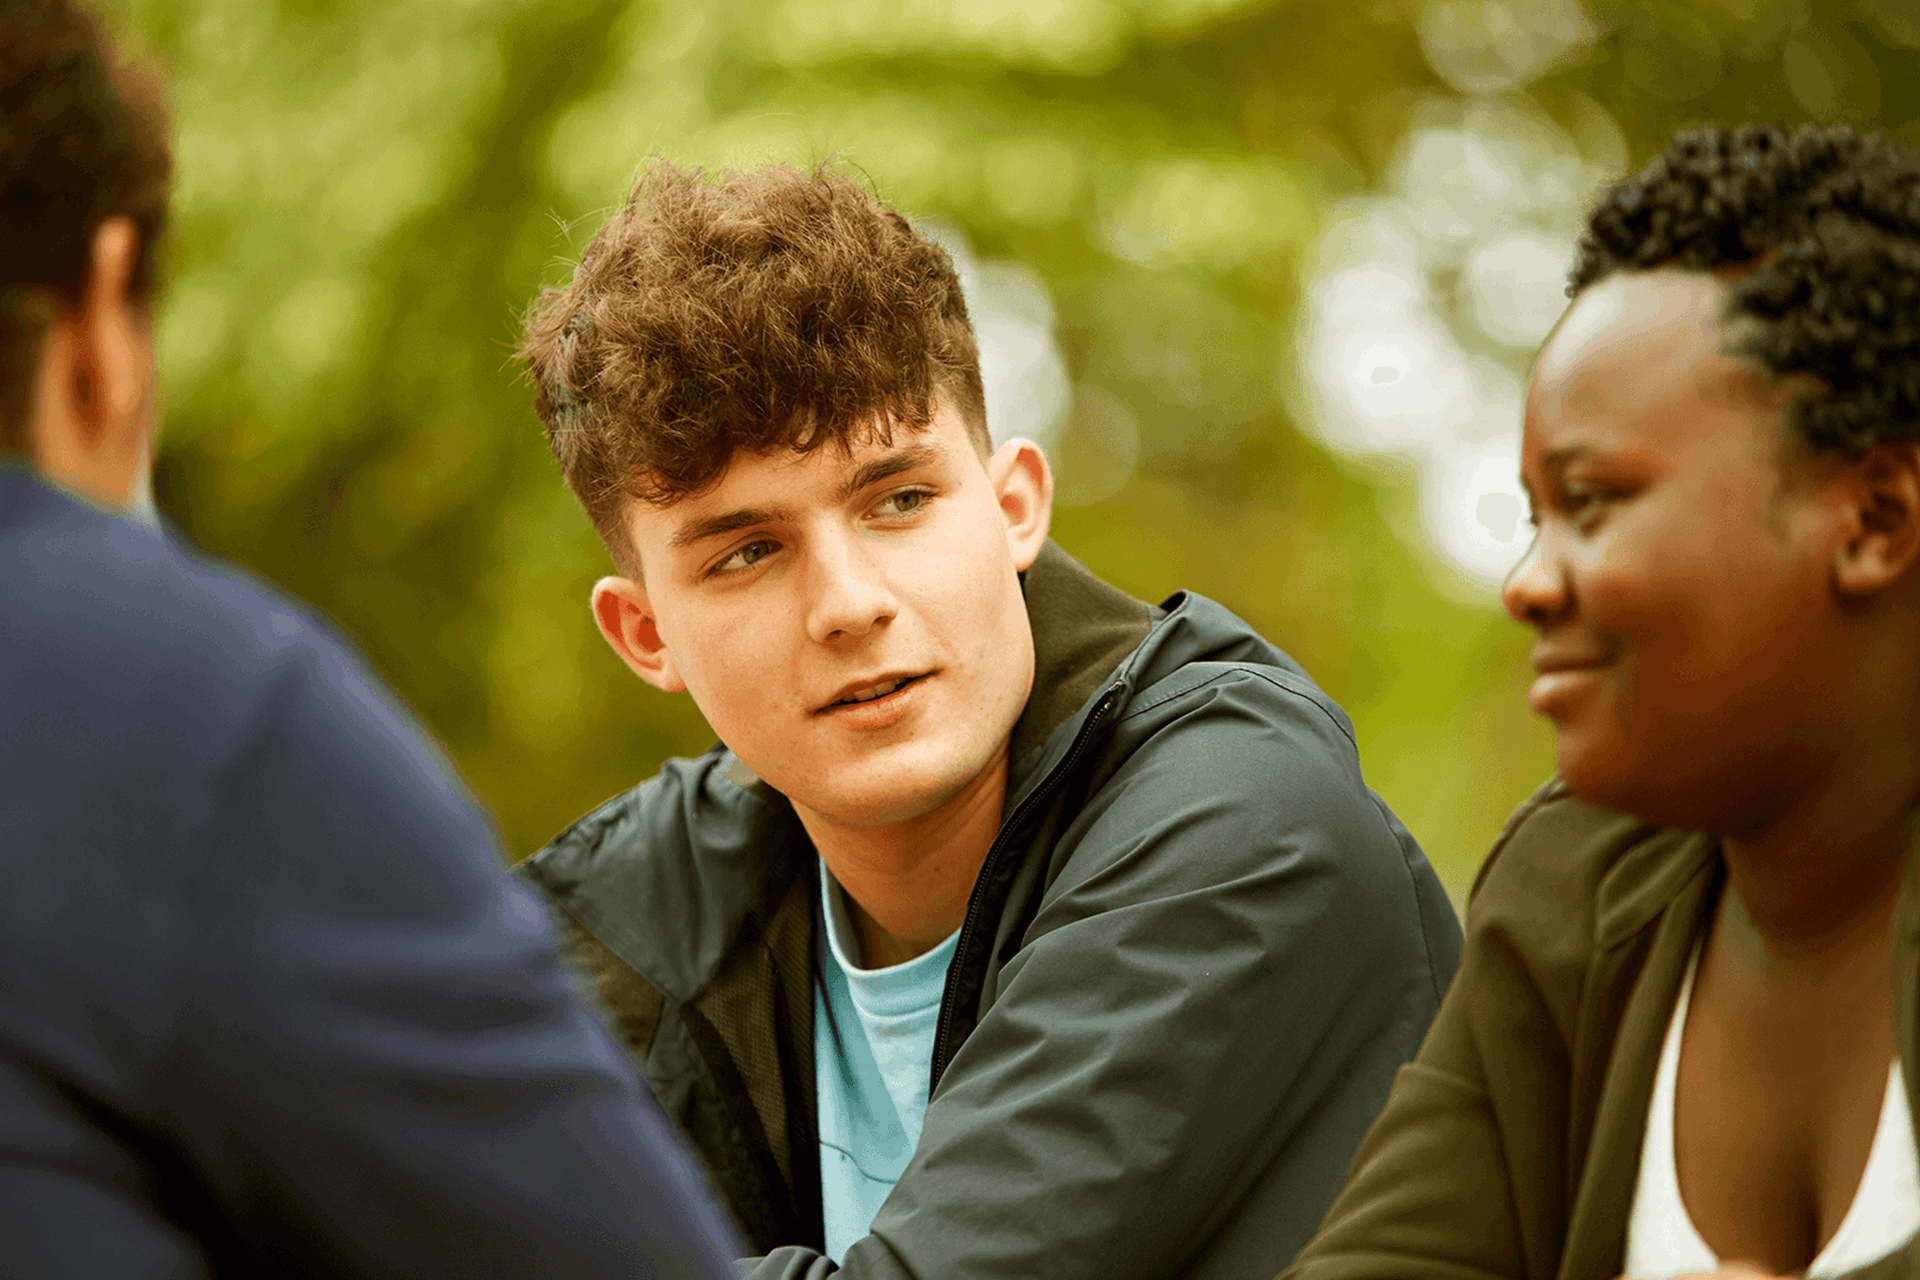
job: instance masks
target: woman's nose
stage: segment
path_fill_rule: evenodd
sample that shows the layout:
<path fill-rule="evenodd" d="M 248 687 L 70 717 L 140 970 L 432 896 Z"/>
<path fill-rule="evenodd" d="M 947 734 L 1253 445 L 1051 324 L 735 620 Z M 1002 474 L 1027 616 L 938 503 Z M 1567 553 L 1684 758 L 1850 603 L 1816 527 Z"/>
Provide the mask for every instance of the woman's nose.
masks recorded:
<path fill-rule="evenodd" d="M 1565 570 L 1546 531 L 1537 530 L 1527 550 L 1505 579 L 1500 595 L 1503 607 L 1514 620 L 1529 625 L 1541 625 L 1559 618 L 1566 612 L 1571 598 Z"/>

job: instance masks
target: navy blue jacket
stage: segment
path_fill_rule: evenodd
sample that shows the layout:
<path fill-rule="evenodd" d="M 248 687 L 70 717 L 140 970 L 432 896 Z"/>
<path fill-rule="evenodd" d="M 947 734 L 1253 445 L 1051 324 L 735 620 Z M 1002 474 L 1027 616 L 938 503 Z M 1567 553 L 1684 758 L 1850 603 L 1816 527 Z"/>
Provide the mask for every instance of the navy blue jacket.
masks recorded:
<path fill-rule="evenodd" d="M 502 872 L 491 828 L 409 720 L 348 650 L 306 612 L 157 532 L 76 501 L 21 468 L 0 464 L 0 1272 L 10 1277 L 387 1276 L 725 1276 L 738 1246 L 694 1162 L 557 965 L 545 906 Z"/>

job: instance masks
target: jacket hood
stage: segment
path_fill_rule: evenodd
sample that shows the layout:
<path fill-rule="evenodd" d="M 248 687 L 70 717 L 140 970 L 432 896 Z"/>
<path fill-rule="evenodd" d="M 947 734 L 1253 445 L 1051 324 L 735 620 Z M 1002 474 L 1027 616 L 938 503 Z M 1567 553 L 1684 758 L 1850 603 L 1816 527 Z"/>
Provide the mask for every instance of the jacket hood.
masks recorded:
<path fill-rule="evenodd" d="M 565 911 L 672 1000 L 687 1002 L 699 995 L 749 920 L 768 920 L 798 875 L 812 876 L 813 850 L 788 800 L 758 778 L 721 743 L 696 760 L 669 760 L 656 780 L 620 795 L 579 820 L 518 868 Z M 1006 814 L 1044 781 L 1066 758 L 1103 697 L 1126 699 L 1197 663 L 1235 663 L 1273 668 L 1277 679 L 1313 697 L 1351 734 L 1351 724 L 1298 665 L 1220 605 L 1193 593 L 1179 592 L 1155 608 L 1105 584 L 1050 540 L 1022 579 L 1036 651 L 1033 690 L 1011 738 Z M 657 929 L 660 903 L 681 903 L 688 914 L 671 929 Z"/>

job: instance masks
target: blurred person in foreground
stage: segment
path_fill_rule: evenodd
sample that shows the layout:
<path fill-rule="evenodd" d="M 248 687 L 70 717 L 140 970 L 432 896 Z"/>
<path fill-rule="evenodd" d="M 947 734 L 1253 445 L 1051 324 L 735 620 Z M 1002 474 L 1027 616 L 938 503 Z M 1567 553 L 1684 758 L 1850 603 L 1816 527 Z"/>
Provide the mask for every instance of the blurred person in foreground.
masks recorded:
<path fill-rule="evenodd" d="M 1530 703 L 1554 723 L 1559 774 L 1515 814 L 1483 869 L 1472 900 L 1463 968 L 1417 1060 L 1402 1073 L 1340 1199 L 1290 1275 L 1298 1280 L 1667 1277 L 1727 1268 L 1788 1274 L 1910 1276 L 1920 1267 L 1913 1091 L 1920 1039 L 1920 590 L 1920 153 L 1883 136 L 1757 127 L 1684 131 L 1644 170 L 1607 191 L 1590 217 L 1570 283 L 1574 301 L 1537 358 L 1526 403 L 1522 459 L 1538 533 L 1502 594 L 1510 615 L 1538 631 Z"/>
<path fill-rule="evenodd" d="M 1048 539 L 1052 482 L 1046 457 L 1029 441 L 990 445 L 975 341 L 950 259 L 854 181 L 821 169 L 703 175 L 656 163 L 592 242 L 569 287 L 541 297 L 525 345 L 554 451 L 620 570 L 593 587 L 592 610 L 604 637 L 643 681 L 691 696 L 722 742 L 608 802 L 524 865 L 573 923 L 575 943 L 670 1112 L 696 1141 L 755 1247 L 771 1251 L 753 1275 L 1063 1279 L 1269 1276 L 1312 1231 L 1399 1064 L 1415 1050 L 1457 961 L 1458 925 L 1425 856 L 1361 778 L 1349 721 L 1298 666 L 1214 602 L 1182 592 L 1154 608 L 1105 585 Z"/>
<path fill-rule="evenodd" d="M 0 672 L 0 1274 L 12 1277 L 366 1276 L 721 1277 L 736 1245 L 693 1160 L 558 967 L 545 905 L 501 870 L 490 828 L 415 729 L 339 640 L 298 607 L 195 555 L 142 515 L 156 420 L 150 304 L 171 166 L 155 87 L 67 0 L 7 0 L 0 8 Z"/>

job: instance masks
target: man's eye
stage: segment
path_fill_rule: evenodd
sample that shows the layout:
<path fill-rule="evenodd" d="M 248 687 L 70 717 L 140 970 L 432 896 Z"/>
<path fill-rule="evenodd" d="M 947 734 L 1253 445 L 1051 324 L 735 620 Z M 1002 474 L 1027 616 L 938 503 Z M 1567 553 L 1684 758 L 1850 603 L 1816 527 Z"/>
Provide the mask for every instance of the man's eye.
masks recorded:
<path fill-rule="evenodd" d="M 914 514 L 923 509 L 933 496 L 927 491 L 920 489 L 910 489 L 889 494 L 880 500 L 875 509 L 878 514 L 889 516 L 901 516 Z"/>
<path fill-rule="evenodd" d="M 771 553 L 777 544 L 765 539 L 754 541 L 739 547 L 715 565 L 710 572 L 714 575 L 740 571 L 750 567 Z"/>

